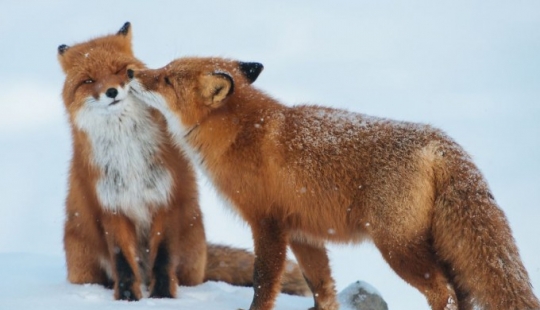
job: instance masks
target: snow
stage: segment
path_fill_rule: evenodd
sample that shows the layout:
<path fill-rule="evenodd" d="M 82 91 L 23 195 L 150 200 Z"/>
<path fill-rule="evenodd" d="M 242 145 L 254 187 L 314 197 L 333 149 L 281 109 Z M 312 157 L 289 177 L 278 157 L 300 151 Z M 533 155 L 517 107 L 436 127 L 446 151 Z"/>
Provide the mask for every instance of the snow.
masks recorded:
<path fill-rule="evenodd" d="M 137 302 L 117 301 L 113 300 L 113 291 L 98 285 L 74 285 L 67 283 L 65 279 L 66 275 L 63 257 L 29 254 L 12 253 L 0 255 L 0 273 L 2 277 L 0 284 L 0 309 L 51 309 L 60 310 L 113 309 L 117 310 L 132 309 L 153 309 L 157 310 L 180 309 L 200 310 L 217 309 L 230 309 L 249 308 L 254 291 L 250 288 L 236 287 L 220 282 L 208 282 L 196 287 L 179 287 L 178 299 L 151 299 L 146 297 Z M 312 298 L 282 295 L 277 299 L 277 309 L 296 310 L 309 308 L 313 303 Z"/>
<path fill-rule="evenodd" d="M 196 288 L 182 288 L 177 300 L 143 300 L 137 303 L 112 302 L 112 292 L 101 287 L 71 285 L 66 282 L 62 244 L 63 207 L 70 154 L 70 134 L 60 95 L 64 78 L 56 58 L 57 46 L 84 40 L 102 34 L 115 32 L 127 21 L 132 22 L 135 53 L 150 67 L 163 66 L 173 58 L 186 55 L 223 56 L 261 63 L 266 67 L 253 85 L 290 104 L 314 103 L 396 120 L 427 123 L 444 130 L 470 154 L 488 180 L 493 195 L 506 214 L 536 294 L 540 296 L 540 226 L 537 222 L 540 217 L 540 138 L 540 44 L 540 2 L 533 0 L 514 2 L 496 0 L 487 5 L 479 1 L 458 0 L 444 3 L 422 0 L 405 2 L 369 1 L 316 2 L 305 0 L 276 4 L 272 1 L 196 2 L 163 1 L 134 3 L 124 0 L 112 3 L 102 0 L 74 4 L 66 0 L 52 1 L 3 1 L 0 18 L 0 164 L 0 309 L 198 309 L 233 309 L 249 307 L 252 291 L 248 288 L 235 288 L 219 283 L 208 283 Z M 428 309 L 425 298 L 395 275 L 372 245 L 359 246 L 329 246 L 332 271 L 339 291 L 358 280 L 366 281 L 379 290 L 391 309 Z M 253 248 L 249 228 L 230 212 L 206 179 L 201 179 L 201 200 L 208 239 L 213 242 L 248 248 Z M 280 296 L 277 309 L 306 309 L 313 305 L 310 298 Z"/>
<path fill-rule="evenodd" d="M 237 287 L 221 282 L 207 282 L 195 287 L 179 287 L 177 299 L 154 299 L 148 298 L 148 292 L 143 290 L 144 297 L 137 302 L 117 301 L 113 299 L 113 291 L 98 285 L 91 284 L 77 285 L 70 284 L 65 281 L 66 274 L 63 257 L 46 255 L 13 253 L 0 255 L 0 273 L 2 277 L 0 284 L 0 309 L 53 309 L 57 310 L 113 309 L 117 310 L 130 309 L 148 309 L 159 310 L 176 309 L 204 310 L 213 309 L 236 309 L 249 307 L 253 294 L 252 288 Z M 313 299 L 309 297 L 301 297 L 282 294 L 277 299 L 276 308 L 286 310 L 302 310 L 313 306 Z M 347 304 L 347 298 L 357 293 L 360 288 L 370 294 L 381 295 L 378 291 L 367 283 L 360 281 L 352 284 L 339 294 L 338 298 L 341 304 Z M 19 270 L 23 265 L 25 270 Z"/>

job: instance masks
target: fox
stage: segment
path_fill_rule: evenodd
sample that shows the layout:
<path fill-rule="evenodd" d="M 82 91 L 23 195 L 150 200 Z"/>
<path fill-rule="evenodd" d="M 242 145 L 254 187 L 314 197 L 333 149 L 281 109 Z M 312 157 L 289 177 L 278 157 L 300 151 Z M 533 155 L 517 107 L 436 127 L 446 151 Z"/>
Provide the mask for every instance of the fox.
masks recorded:
<path fill-rule="evenodd" d="M 96 283 L 114 289 L 114 299 L 135 301 L 144 297 L 140 286 L 146 286 L 151 298 L 176 298 L 177 285 L 192 286 L 207 281 L 222 281 L 241 286 L 252 286 L 254 254 L 246 250 L 207 243 L 204 228 L 194 167 L 177 151 L 166 129 L 166 121 L 160 113 L 132 95 L 126 71 L 128 66 L 144 70 L 145 65 L 133 55 L 131 23 L 126 22 L 117 33 L 103 36 L 70 46 L 63 44 L 58 47 L 58 60 L 66 76 L 62 95 L 71 130 L 72 142 L 72 156 L 69 170 L 68 191 L 65 203 L 64 245 L 68 281 L 75 284 Z M 289 268 L 283 279 L 283 292 L 295 295 L 309 295 L 310 291 L 297 264 L 289 260 Z"/>
<path fill-rule="evenodd" d="M 220 194 L 251 228 L 255 251 L 254 296 L 249 310 L 272 310 L 279 287 L 279 278 L 284 269 L 287 246 L 292 250 L 313 294 L 316 310 L 339 308 L 325 244 L 329 242 L 342 243 L 373 242 L 395 273 L 422 293 L 433 310 L 494 309 L 540 309 L 540 303 L 534 293 L 504 213 L 497 203 L 482 174 L 462 147 L 441 130 L 430 125 L 395 120 L 316 105 L 287 106 L 251 85 L 264 68 L 260 63 L 209 57 L 187 57 L 174 60 L 161 69 L 128 68 L 132 94 L 161 112 L 175 144 L 206 174 Z"/>

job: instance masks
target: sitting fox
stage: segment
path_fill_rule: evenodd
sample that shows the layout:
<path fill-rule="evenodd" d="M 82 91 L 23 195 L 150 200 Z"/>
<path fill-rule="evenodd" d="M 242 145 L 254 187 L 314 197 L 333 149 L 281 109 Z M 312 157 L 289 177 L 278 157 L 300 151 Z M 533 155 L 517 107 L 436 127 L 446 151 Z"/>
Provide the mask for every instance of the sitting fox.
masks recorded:
<path fill-rule="evenodd" d="M 313 293 L 316 309 L 339 309 L 324 242 L 355 243 L 371 239 L 394 271 L 403 279 L 424 294 L 432 309 L 440 310 L 481 308 L 508 310 L 540 309 L 540 303 L 534 294 L 504 214 L 498 206 L 481 173 L 464 150 L 443 132 L 427 125 L 397 121 L 323 107 L 306 105 L 287 107 L 250 85 L 262 70 L 263 65 L 216 58 L 188 58 L 177 60 L 158 70 L 126 70 L 131 79 L 131 92 L 140 99 L 163 113 L 174 141 L 206 173 L 220 192 L 251 227 L 255 244 L 254 296 L 250 310 L 272 309 L 284 266 L 287 244 L 292 249 Z"/>
<path fill-rule="evenodd" d="M 64 230 L 64 245 L 67 263 L 68 280 L 73 283 L 97 283 L 114 287 L 116 299 L 137 300 L 142 297 L 141 284 L 149 284 L 151 297 L 175 297 L 177 285 L 195 285 L 207 280 L 221 280 L 237 285 L 252 285 L 254 255 L 244 250 L 206 243 L 202 215 L 198 201 L 198 193 L 194 170 L 185 157 L 175 150 L 162 115 L 130 94 L 126 67 L 146 68 L 133 54 L 131 44 L 131 27 L 127 22 L 117 33 L 100 37 L 71 46 L 61 45 L 58 49 L 58 58 L 66 76 L 63 92 L 64 104 L 69 116 L 73 141 L 73 152 L 69 175 L 69 189 L 66 201 L 66 220 Z M 302 295 L 309 291 L 297 265 L 291 262 L 290 271 L 283 278 L 285 292 Z"/>

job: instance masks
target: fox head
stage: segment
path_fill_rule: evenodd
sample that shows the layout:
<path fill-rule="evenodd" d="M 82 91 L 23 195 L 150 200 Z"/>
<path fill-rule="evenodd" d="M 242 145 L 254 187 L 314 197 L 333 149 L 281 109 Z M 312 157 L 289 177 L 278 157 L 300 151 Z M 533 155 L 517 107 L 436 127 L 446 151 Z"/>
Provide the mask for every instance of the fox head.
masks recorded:
<path fill-rule="evenodd" d="M 123 110 L 122 104 L 128 96 L 129 88 L 126 72 L 128 65 L 132 68 L 144 68 L 144 64 L 135 58 L 133 54 L 131 40 L 132 35 L 130 22 L 126 22 L 117 33 L 100 37 L 71 46 L 61 44 L 58 48 L 58 59 L 66 77 L 63 89 L 63 97 L 66 108 L 70 115 L 74 118 L 81 109 L 88 111 L 105 114 L 113 113 Z"/>
<path fill-rule="evenodd" d="M 263 65 L 255 62 L 243 62 L 220 58 L 182 58 L 173 61 L 164 67 L 156 70 L 137 70 L 131 67 L 126 71 L 131 80 L 131 91 L 144 102 L 161 111 L 166 117 L 174 115 L 180 121 L 178 131 L 186 131 L 200 123 L 212 112 L 226 107 L 231 98 L 242 92 L 242 90 L 255 81 L 263 69 Z"/>

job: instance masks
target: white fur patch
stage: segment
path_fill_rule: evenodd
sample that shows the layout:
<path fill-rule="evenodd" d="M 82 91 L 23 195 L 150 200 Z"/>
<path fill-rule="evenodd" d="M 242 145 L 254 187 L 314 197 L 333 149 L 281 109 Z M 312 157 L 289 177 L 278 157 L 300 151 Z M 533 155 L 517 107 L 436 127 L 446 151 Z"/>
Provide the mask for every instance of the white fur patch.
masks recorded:
<path fill-rule="evenodd" d="M 118 88 L 119 93 L 115 99 L 122 99 L 117 103 L 111 104 L 114 100 L 102 94 L 98 101 L 89 96 L 85 105 L 78 113 L 75 120 L 77 127 L 88 135 L 92 148 L 93 162 L 101 171 L 101 176 L 96 185 L 98 199 L 105 209 L 115 212 L 120 212 L 142 225 L 149 225 L 154 209 L 167 203 L 169 199 L 173 181 L 171 174 L 162 164 L 155 161 L 155 157 L 159 150 L 162 138 L 159 129 L 152 119 L 150 112 L 145 105 L 132 96 L 128 95 L 129 85 L 124 88 Z"/>
<path fill-rule="evenodd" d="M 200 155 L 190 146 L 184 138 L 189 131 L 182 123 L 180 119 L 169 110 L 166 100 L 159 93 L 145 90 L 141 84 L 136 80 L 132 80 L 130 84 L 132 88 L 133 94 L 145 103 L 155 108 L 163 114 L 167 122 L 168 130 L 171 134 L 175 143 L 180 150 L 184 152 L 194 165 L 198 166 L 208 176 L 205 168 L 200 165 L 201 161 Z"/>

